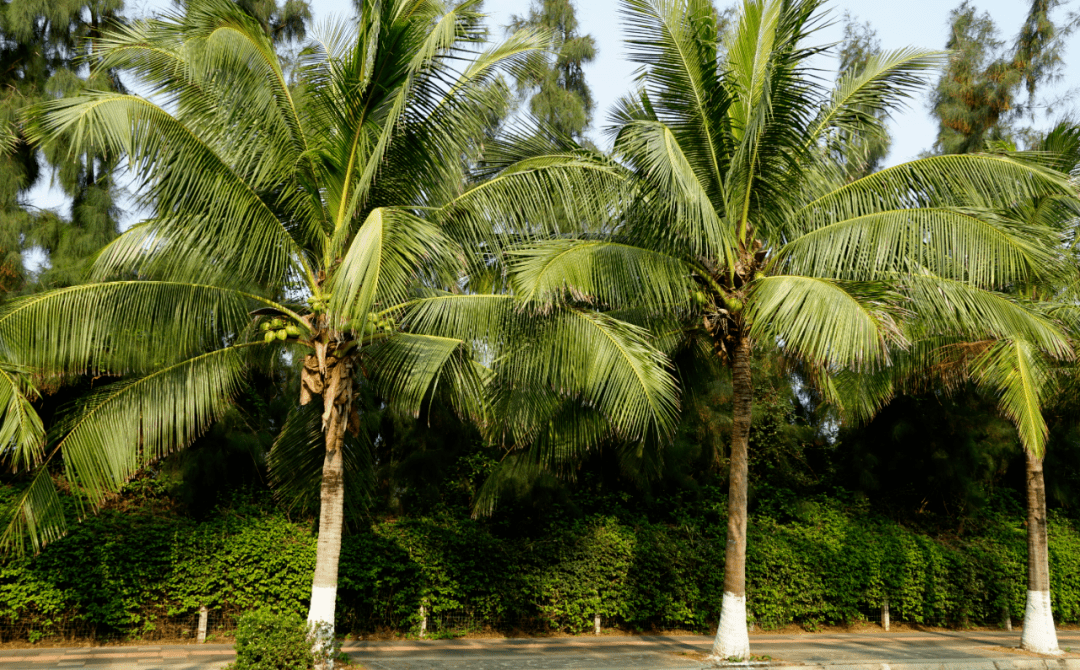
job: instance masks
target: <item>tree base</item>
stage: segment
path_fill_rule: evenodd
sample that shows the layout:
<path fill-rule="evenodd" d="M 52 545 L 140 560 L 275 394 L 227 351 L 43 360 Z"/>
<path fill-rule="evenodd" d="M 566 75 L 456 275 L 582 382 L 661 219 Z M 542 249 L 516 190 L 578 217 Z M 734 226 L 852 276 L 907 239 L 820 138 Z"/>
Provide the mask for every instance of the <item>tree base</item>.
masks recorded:
<path fill-rule="evenodd" d="M 1021 643 L 1021 648 L 1027 651 L 1043 654 L 1057 655 L 1063 653 L 1059 648 L 1052 614 L 1050 593 L 1046 591 L 1028 591 Z"/>
<path fill-rule="evenodd" d="M 747 660 L 750 656 L 750 649 L 746 613 L 746 601 L 745 596 L 736 596 L 729 592 L 724 592 L 720 620 L 712 651 L 706 660 L 714 663 L 723 662 L 732 659 Z"/>
<path fill-rule="evenodd" d="M 312 642 L 312 652 L 316 659 L 316 670 L 333 670 L 333 654 L 326 651 L 333 647 L 334 633 L 334 622 L 336 607 L 336 586 L 324 587 L 313 586 L 309 612 L 307 620 Z"/>

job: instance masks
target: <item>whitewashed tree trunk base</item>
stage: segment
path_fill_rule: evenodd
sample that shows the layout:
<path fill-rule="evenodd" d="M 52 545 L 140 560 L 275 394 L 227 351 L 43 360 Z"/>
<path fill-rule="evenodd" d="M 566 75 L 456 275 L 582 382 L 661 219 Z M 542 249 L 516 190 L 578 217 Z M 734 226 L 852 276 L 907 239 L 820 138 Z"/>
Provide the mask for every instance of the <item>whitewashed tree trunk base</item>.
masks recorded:
<path fill-rule="evenodd" d="M 729 592 L 725 592 L 723 597 L 720 621 L 712 652 L 707 659 L 712 662 L 721 662 L 731 658 L 735 658 L 745 660 L 750 658 L 750 649 L 747 624 L 745 596 L 736 596 Z"/>
<path fill-rule="evenodd" d="M 336 599 L 337 586 L 312 586 L 312 592 L 308 620 L 309 625 L 315 625 L 322 622 L 328 623 L 333 630 Z"/>
<path fill-rule="evenodd" d="M 334 623 L 336 603 L 336 586 L 313 586 L 309 612 L 307 621 L 310 629 L 317 631 L 311 640 L 313 653 L 318 657 L 332 640 L 334 636 Z M 333 657 L 324 662 L 316 665 L 317 670 L 333 670 Z"/>
<path fill-rule="evenodd" d="M 1046 591 L 1032 591 L 1028 590 L 1021 642 L 1021 649 L 1037 653 L 1057 655 L 1063 653 L 1059 648 L 1052 614 L 1050 593 Z"/>

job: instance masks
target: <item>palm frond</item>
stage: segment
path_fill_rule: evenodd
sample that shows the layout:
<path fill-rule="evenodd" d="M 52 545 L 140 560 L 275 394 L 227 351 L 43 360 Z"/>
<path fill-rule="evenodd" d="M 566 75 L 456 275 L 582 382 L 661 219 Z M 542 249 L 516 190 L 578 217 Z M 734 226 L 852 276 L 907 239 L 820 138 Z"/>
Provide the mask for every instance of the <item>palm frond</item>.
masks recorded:
<path fill-rule="evenodd" d="M 649 225 L 660 228 L 658 234 L 672 239 L 692 255 L 723 259 L 732 265 L 737 252 L 734 233 L 728 221 L 723 218 L 724 204 L 722 199 L 713 195 L 684 152 L 684 146 L 669 127 L 657 121 L 636 121 L 623 126 L 616 140 L 615 151 L 621 156 L 630 160 L 641 174 L 641 180 L 650 190 L 647 198 L 640 198 L 636 204 L 639 209 L 635 216 L 646 218 Z"/>
<path fill-rule="evenodd" d="M 796 238 L 779 249 L 774 262 L 787 273 L 850 280 L 871 281 L 909 271 L 922 271 L 987 288 L 998 288 L 1034 280 L 1059 266 L 1059 255 L 1054 248 L 1060 240 L 1053 229 L 1026 225 L 984 212 L 925 207 L 924 208 L 880 211 L 829 223 Z"/>
<path fill-rule="evenodd" d="M 235 339 L 252 320 L 247 311 L 257 297 L 221 288 L 168 282 L 121 281 L 75 286 L 11 301 L 0 313 L 0 340 L 23 364 L 39 371 L 63 374 L 123 374 L 144 372 L 220 345 L 223 339 Z"/>
<path fill-rule="evenodd" d="M 67 531 L 67 522 L 63 507 L 55 484 L 47 467 L 43 464 L 38 469 L 30 483 L 20 494 L 10 508 L 3 533 L 0 537 L 0 549 L 25 554 L 28 540 L 34 552 L 39 552 L 46 544 L 62 537 Z"/>
<path fill-rule="evenodd" d="M 924 73 L 937 67 L 944 61 L 945 53 L 910 47 L 872 55 L 861 70 L 849 72 L 841 77 L 834 88 L 830 101 L 820 112 L 806 137 L 807 149 L 818 142 L 832 129 L 848 133 L 884 133 L 882 114 L 912 98 L 918 89 L 926 84 Z"/>
<path fill-rule="evenodd" d="M 726 168 L 725 146 L 729 143 L 726 116 L 730 102 L 729 91 L 721 85 L 718 52 L 720 37 L 715 8 L 706 0 L 623 0 L 620 9 L 624 20 L 629 60 L 641 66 L 639 73 L 656 119 L 675 131 L 691 166 L 710 198 L 718 200 Z"/>
<path fill-rule="evenodd" d="M 511 295 L 440 295 L 414 301 L 405 318 L 405 326 L 411 331 L 483 344 L 489 356 L 496 357 L 495 378 L 488 384 L 518 389 L 543 388 L 588 405 L 600 412 L 625 439 L 636 440 L 651 435 L 670 435 L 676 423 L 678 391 L 665 356 L 650 345 L 648 331 L 597 312 L 555 304 L 540 311 L 528 311 Z"/>
<path fill-rule="evenodd" d="M 451 285 L 459 278 L 454 266 L 457 247 L 438 227 L 405 211 L 389 208 L 377 208 L 371 212 L 352 241 L 340 265 L 331 277 L 329 288 L 331 292 L 330 306 L 333 312 L 352 319 L 364 319 L 376 301 L 385 305 L 404 303 L 420 275 L 434 273 L 434 285 Z"/>
<path fill-rule="evenodd" d="M 974 364 L 973 375 L 977 383 L 997 392 L 999 409 L 1015 424 L 1022 446 L 1033 455 L 1040 458 L 1044 455 L 1049 431 L 1042 412 L 1042 408 L 1051 384 L 1051 377 L 1045 359 L 1040 353 L 1039 348 L 1022 340 L 1001 341 L 991 348 Z"/>
<path fill-rule="evenodd" d="M 190 128 L 151 101 L 132 95 L 95 93 L 43 103 L 40 109 L 40 126 L 33 136 L 44 141 L 69 132 L 75 147 L 100 147 L 105 151 L 126 156 L 131 167 L 142 180 L 142 190 L 160 213 L 151 225 L 156 235 L 183 243 L 171 246 L 173 256 L 159 271 L 172 270 L 163 278 L 206 283 L 222 282 L 237 276 L 269 286 L 280 286 L 289 270 L 311 275 L 303 266 L 303 254 L 274 210 L 231 165 Z"/>
<path fill-rule="evenodd" d="M 843 367 L 866 367 L 886 360 L 889 342 L 904 343 L 904 338 L 894 310 L 888 306 L 897 302 L 883 284 L 848 282 L 820 278 L 780 275 L 756 280 L 747 298 L 746 309 L 751 326 L 750 333 L 756 339 L 777 342 L 790 354 L 816 365 L 833 365 Z"/>
<path fill-rule="evenodd" d="M 913 274 L 900 278 L 898 283 L 909 300 L 913 318 L 906 325 L 913 339 L 927 339 L 939 336 L 955 337 L 970 341 L 977 341 L 989 339 L 1022 340 L 1056 358 L 1072 358 L 1073 350 L 1066 335 L 1056 323 L 1016 300 L 1001 293 L 984 290 L 966 283 L 943 278 Z"/>
<path fill-rule="evenodd" d="M 38 465 L 42 460 L 45 438 L 45 430 L 40 417 L 31 402 L 40 395 L 32 385 L 28 369 L 5 363 L 0 363 L 0 452 L 14 470 L 28 470 Z"/>
<path fill-rule="evenodd" d="M 489 150 L 485 156 L 484 170 L 477 174 L 483 178 L 432 212 L 432 217 L 455 239 L 470 247 L 497 252 L 518 238 L 557 233 L 560 227 L 568 225 L 589 230 L 610 229 L 626 185 L 625 172 L 609 159 L 586 151 L 563 153 L 522 141 L 513 147 L 498 147 L 499 151 Z"/>
<path fill-rule="evenodd" d="M 92 393 L 66 414 L 66 418 L 58 427 L 58 434 L 63 436 L 56 445 L 63 455 L 68 477 L 95 503 L 101 502 L 108 492 L 116 490 L 141 467 L 174 451 L 187 446 L 223 413 L 237 393 L 246 368 L 245 348 L 264 346 L 260 343 L 224 348 L 194 357 L 139 378 L 116 382 Z"/>
<path fill-rule="evenodd" d="M 542 241 L 516 248 L 510 255 L 511 286 L 515 294 L 527 301 L 551 301 L 568 295 L 576 300 L 612 308 L 646 307 L 658 311 L 687 309 L 693 288 L 690 270 L 678 259 L 645 249 L 609 241 L 562 238 Z"/>
<path fill-rule="evenodd" d="M 366 369 L 377 393 L 392 407 L 418 417 L 422 405 L 444 387 L 459 414 L 481 421 L 484 416 L 484 382 L 469 358 L 465 341 L 453 338 L 407 333 L 399 333 L 365 349 L 361 364 Z"/>
<path fill-rule="evenodd" d="M 818 195 L 788 217 L 789 240 L 816 229 L 836 222 L 884 211 L 924 207 L 947 208 L 963 208 L 972 204 L 982 208 L 1006 208 L 1019 201 L 1051 195 L 1072 195 L 1066 175 L 1046 169 L 1021 163 L 1006 157 L 980 154 L 959 154 L 922 158 L 885 169 L 837 188 L 829 184 L 829 191 Z"/>

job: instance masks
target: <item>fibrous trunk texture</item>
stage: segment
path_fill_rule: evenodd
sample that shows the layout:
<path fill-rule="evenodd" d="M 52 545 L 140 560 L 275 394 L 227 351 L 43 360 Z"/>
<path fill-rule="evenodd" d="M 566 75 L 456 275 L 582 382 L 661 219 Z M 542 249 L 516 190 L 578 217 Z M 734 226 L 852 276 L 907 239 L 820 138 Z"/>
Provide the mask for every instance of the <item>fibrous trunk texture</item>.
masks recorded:
<path fill-rule="evenodd" d="M 1046 503 L 1042 459 L 1026 451 L 1028 574 L 1028 587 L 1021 645 L 1023 649 L 1037 653 L 1060 654 L 1051 608 Z"/>
<path fill-rule="evenodd" d="M 745 572 L 748 486 L 748 446 L 751 424 L 753 389 L 750 365 L 751 349 L 749 337 L 742 333 L 732 347 L 733 385 L 733 427 L 730 460 L 727 542 L 725 556 L 724 590 L 720 621 L 710 659 L 725 660 L 731 658 L 748 659 L 750 655 L 746 610 Z"/>
<path fill-rule="evenodd" d="M 316 562 L 313 579 L 308 622 L 317 632 L 316 639 L 312 640 L 316 652 L 323 648 L 334 634 L 338 572 L 344 512 L 344 484 L 343 449 L 345 434 L 354 411 L 352 406 L 353 394 L 352 361 L 348 359 L 337 359 L 333 356 L 320 355 L 308 357 L 316 359 L 307 362 L 318 368 L 324 405 L 323 422 L 326 449 L 321 481 L 320 512 Z M 323 670 L 330 667 L 332 658 L 319 667 Z"/>

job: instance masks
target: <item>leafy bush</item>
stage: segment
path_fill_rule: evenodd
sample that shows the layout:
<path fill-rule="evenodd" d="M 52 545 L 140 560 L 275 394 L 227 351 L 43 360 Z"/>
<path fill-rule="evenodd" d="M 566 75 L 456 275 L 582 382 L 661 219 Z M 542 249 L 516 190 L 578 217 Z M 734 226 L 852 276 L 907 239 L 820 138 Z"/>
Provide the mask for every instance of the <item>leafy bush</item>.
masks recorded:
<path fill-rule="evenodd" d="M 344 537 L 339 575 L 337 629 L 344 633 L 380 630 L 418 632 L 423 605 L 431 635 L 443 632 L 440 626 L 477 625 L 577 631 L 590 630 L 594 615 L 631 629 L 678 627 L 705 631 L 716 624 L 722 599 L 725 534 L 720 497 L 680 508 L 677 522 L 659 523 L 624 513 L 573 519 L 558 516 L 527 531 L 454 515 L 376 520 Z M 236 613 L 265 607 L 277 612 L 306 611 L 316 545 L 309 523 L 292 522 L 270 505 L 225 508 L 206 522 L 134 512 L 105 512 L 72 526 L 70 535 L 47 546 L 40 556 L 0 560 L 0 622 L 5 637 L 34 640 L 61 634 L 147 637 L 175 618 L 190 622 L 203 604 L 215 612 Z M 1026 546 L 1022 512 L 1015 510 L 988 515 L 962 533 L 933 533 L 904 525 L 834 496 L 760 507 L 750 518 L 748 533 L 748 614 L 763 627 L 860 621 L 873 613 L 887 596 L 894 619 L 932 624 L 999 624 L 1006 613 L 1022 616 L 1026 586 Z M 1053 513 L 1049 525 L 1052 593 L 1055 619 L 1062 623 L 1080 622 L 1080 524 Z"/>
<path fill-rule="evenodd" d="M 320 631 L 314 635 L 304 619 L 294 613 L 276 613 L 267 608 L 261 608 L 245 614 L 239 619 L 236 634 L 236 661 L 229 666 L 230 670 L 310 670 L 316 666 L 317 656 L 332 657 L 335 651 L 333 641 L 326 631 Z M 312 638 L 319 638 L 327 641 L 317 652 L 313 651 Z"/>

